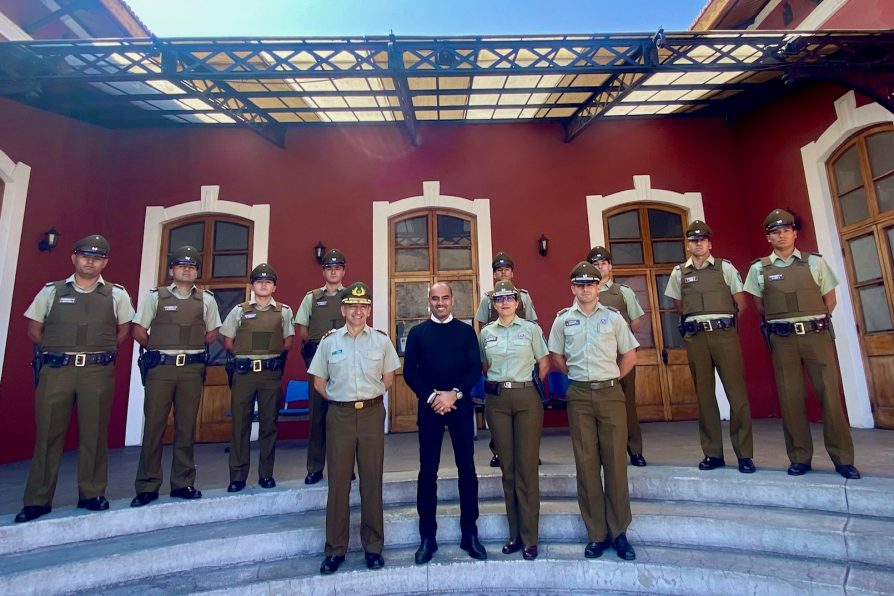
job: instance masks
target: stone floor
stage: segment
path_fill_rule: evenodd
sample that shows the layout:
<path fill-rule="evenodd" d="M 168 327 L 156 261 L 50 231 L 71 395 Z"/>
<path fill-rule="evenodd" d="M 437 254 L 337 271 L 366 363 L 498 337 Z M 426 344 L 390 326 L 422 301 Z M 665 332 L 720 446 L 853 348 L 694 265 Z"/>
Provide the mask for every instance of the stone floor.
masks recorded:
<path fill-rule="evenodd" d="M 650 465 L 695 465 L 702 457 L 698 440 L 697 422 L 692 421 L 643 424 L 644 454 Z M 864 476 L 880 476 L 894 478 L 894 432 L 877 429 L 852 429 L 856 455 L 856 465 Z M 758 468 L 784 470 L 789 463 L 785 453 L 781 420 L 759 420 L 754 423 L 755 464 Z M 109 485 L 106 495 L 109 500 L 130 499 L 134 495 L 133 481 L 139 455 L 138 446 L 110 450 L 109 471 Z M 197 488 L 224 488 L 229 483 L 225 444 L 201 444 L 196 446 Z M 418 446 L 416 433 L 387 435 L 385 443 L 385 473 L 413 473 L 418 467 Z M 0 466 L 0 515 L 12 515 L 21 508 L 21 496 L 28 472 L 28 460 Z M 306 441 L 283 441 L 278 445 L 275 477 L 281 482 L 301 480 L 306 473 Z M 541 444 L 541 455 L 545 472 L 553 466 L 569 466 L 573 461 L 567 429 L 546 429 Z M 74 505 L 77 500 L 76 476 L 77 452 L 69 452 L 64 455 L 54 504 L 55 508 Z M 821 425 L 813 424 L 812 429 L 815 448 L 814 473 L 831 473 L 834 469 L 823 447 Z M 485 430 L 479 433 L 475 458 L 479 474 L 498 474 L 498 470 L 487 466 L 491 455 L 487 447 L 489 433 Z M 442 468 L 444 476 L 456 474 L 449 439 L 445 438 L 442 453 Z M 734 465 L 735 457 L 726 439 L 726 461 Z M 171 449 L 166 447 L 164 467 L 166 474 L 170 466 Z M 253 449 L 251 474 L 256 474 L 257 450 Z M 728 437 L 725 423 L 724 434 Z"/>

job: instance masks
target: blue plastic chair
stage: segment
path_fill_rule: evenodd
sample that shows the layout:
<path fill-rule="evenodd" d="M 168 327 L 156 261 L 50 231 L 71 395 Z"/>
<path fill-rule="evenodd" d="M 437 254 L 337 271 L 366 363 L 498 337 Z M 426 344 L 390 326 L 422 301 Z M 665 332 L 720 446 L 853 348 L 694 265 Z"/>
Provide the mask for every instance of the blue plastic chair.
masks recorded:
<path fill-rule="evenodd" d="M 280 416 L 306 416 L 309 412 L 308 389 L 308 381 L 290 380 L 286 388 L 284 408 L 279 411 Z"/>

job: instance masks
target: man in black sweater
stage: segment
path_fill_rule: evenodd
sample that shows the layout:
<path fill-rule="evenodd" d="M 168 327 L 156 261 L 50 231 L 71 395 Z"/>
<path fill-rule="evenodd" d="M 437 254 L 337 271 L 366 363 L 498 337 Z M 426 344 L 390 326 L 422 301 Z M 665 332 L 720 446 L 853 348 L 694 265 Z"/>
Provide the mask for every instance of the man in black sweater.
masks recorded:
<path fill-rule="evenodd" d="M 474 559 L 486 559 L 486 552 L 477 537 L 478 499 L 478 482 L 473 458 L 474 408 L 468 395 L 481 376 L 481 362 L 477 338 L 471 326 L 453 317 L 454 296 L 449 286 L 444 282 L 433 284 L 429 292 L 431 319 L 412 328 L 407 337 L 404 366 L 404 378 L 419 400 L 417 424 L 420 448 L 420 467 L 417 490 L 417 506 L 421 544 L 415 555 L 415 563 L 422 564 L 429 562 L 437 548 L 436 536 L 437 480 L 444 426 L 449 430 L 457 468 L 460 503 L 461 548 Z"/>

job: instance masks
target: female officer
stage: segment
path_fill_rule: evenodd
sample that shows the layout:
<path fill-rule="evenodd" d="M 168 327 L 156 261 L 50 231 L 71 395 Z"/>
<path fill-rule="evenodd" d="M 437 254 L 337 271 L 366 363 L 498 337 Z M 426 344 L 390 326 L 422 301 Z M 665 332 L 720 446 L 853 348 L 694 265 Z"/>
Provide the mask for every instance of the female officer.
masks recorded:
<path fill-rule="evenodd" d="M 482 328 L 479 339 L 484 370 L 487 374 L 485 415 L 500 457 L 500 463 L 510 534 L 510 540 L 501 548 L 504 555 L 523 550 L 523 559 L 534 560 L 537 556 L 539 511 L 540 507 L 538 469 L 539 450 L 543 418 L 543 407 L 538 393 L 531 379 L 535 363 L 539 365 L 540 378 L 544 379 L 549 369 L 548 350 L 541 331 L 537 325 L 516 315 L 520 294 L 510 281 L 501 281 L 496 284 L 492 297 L 499 319 Z"/>

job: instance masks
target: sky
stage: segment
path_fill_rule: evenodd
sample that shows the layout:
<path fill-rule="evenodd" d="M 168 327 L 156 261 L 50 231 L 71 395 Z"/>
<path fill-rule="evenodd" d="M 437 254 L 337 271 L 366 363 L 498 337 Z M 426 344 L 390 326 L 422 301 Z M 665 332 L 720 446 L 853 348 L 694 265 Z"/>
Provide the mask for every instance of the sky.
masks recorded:
<path fill-rule="evenodd" d="M 435 36 L 452 35 L 653 32 L 662 27 L 667 31 L 686 31 L 708 0 L 125 0 L 153 34 L 159 37 L 257 37 L 280 36 L 300 37 L 385 35 L 389 34 Z"/>

